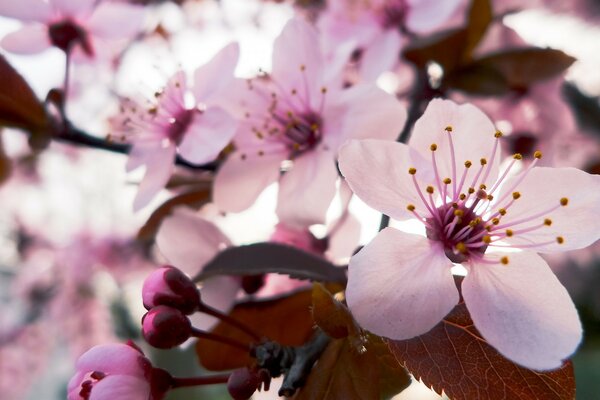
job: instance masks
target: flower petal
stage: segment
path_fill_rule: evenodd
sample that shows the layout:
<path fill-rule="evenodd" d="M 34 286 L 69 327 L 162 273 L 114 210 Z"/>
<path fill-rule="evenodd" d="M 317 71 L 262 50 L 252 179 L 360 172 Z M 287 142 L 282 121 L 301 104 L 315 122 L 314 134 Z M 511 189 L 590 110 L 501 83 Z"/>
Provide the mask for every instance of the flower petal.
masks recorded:
<path fill-rule="evenodd" d="M 8 0 L 0 2 L 0 15 L 11 18 L 18 19 L 25 22 L 29 22 L 33 21 L 40 22 L 46 22 L 52 17 L 52 10 L 50 5 L 42 0 L 23 0 L 15 1 Z"/>
<path fill-rule="evenodd" d="M 428 33 L 440 27 L 443 23 L 447 21 L 463 2 L 463 0 L 447 0 L 443 1 L 435 0 L 408 0 L 409 7 L 409 11 L 407 15 L 406 22 L 407 27 L 413 32 L 418 33 Z"/>
<path fill-rule="evenodd" d="M 600 214 L 600 176 L 589 174 L 576 168 L 556 168 L 536 167 L 531 170 L 517 187 L 512 190 L 519 176 L 512 177 L 503 185 L 498 196 L 499 201 L 507 191 L 518 191 L 522 196 L 507 209 L 506 215 L 501 218 L 500 226 L 513 224 L 530 216 L 540 216 L 531 221 L 508 227 L 515 232 L 513 236 L 503 239 L 508 243 L 515 246 L 551 242 L 545 245 L 532 247 L 537 252 L 544 252 L 565 251 L 585 247 L 593 243 L 600 238 L 600 230 L 594 222 Z M 519 233 L 520 229 L 536 226 L 542 226 L 530 232 Z M 567 206 L 560 206 L 561 198 L 568 198 Z M 551 226 L 542 225 L 547 218 L 551 220 Z M 557 243 L 557 237 L 564 239 L 562 244 Z M 555 208 L 551 213 L 543 212 Z M 507 198 L 513 200 L 509 192 Z"/>
<path fill-rule="evenodd" d="M 348 285 L 346 291 L 347 304 L 359 324 L 366 329 L 378 335 L 397 340 L 407 339 L 426 333 L 444 318 L 458 302 L 459 296 L 450 269 L 452 265 L 438 244 L 424 237 L 405 233 L 392 228 L 386 228 L 377 235 L 373 241 L 366 246 L 350 260 Z"/>
<path fill-rule="evenodd" d="M 134 153 L 143 158 L 143 163 L 146 167 L 145 174 L 139 186 L 137 194 L 134 200 L 133 211 L 137 211 L 146 206 L 160 191 L 167 183 L 172 173 L 174 167 L 175 153 L 176 147 L 171 143 L 161 142 L 139 143 L 135 143 L 134 148 L 138 148 Z M 136 162 L 140 162 L 139 158 Z"/>
<path fill-rule="evenodd" d="M 17 54 L 33 54 L 38 53 L 51 47 L 52 46 L 49 39 L 46 25 L 32 24 L 23 27 L 17 31 L 7 34 L 0 42 L 0 46 L 7 51 Z"/>
<path fill-rule="evenodd" d="M 400 51 L 402 42 L 402 38 L 398 30 L 390 29 L 383 32 L 375 38 L 372 44 L 366 48 L 361 58 L 361 62 L 359 74 L 364 81 L 373 82 L 384 72 L 392 70 L 398 62 L 400 58 Z"/>
<path fill-rule="evenodd" d="M 141 29 L 145 16 L 145 9 L 141 7 L 123 3 L 107 2 L 101 2 L 94 11 L 88 22 L 89 30 L 96 35 L 105 39 L 126 39 L 132 37 Z"/>
<path fill-rule="evenodd" d="M 192 277 L 199 273 L 205 264 L 209 261 L 222 249 L 231 244 L 228 238 L 212 223 L 200 217 L 190 210 L 183 208 L 177 208 L 173 215 L 166 217 L 161 224 L 157 233 L 156 242 L 161 252 L 170 263 Z"/>
<path fill-rule="evenodd" d="M 413 204 L 421 215 L 426 217 L 428 213 L 418 195 L 408 169 L 412 167 L 417 168 L 417 176 L 429 176 L 427 164 L 419 155 L 406 145 L 390 141 L 369 139 L 367 140 L 352 140 L 342 147 L 339 154 L 339 168 L 348 183 L 355 194 L 371 207 L 395 219 L 403 219 L 414 216 L 406 210 L 407 204 Z"/>
<path fill-rule="evenodd" d="M 291 226 L 300 227 L 307 227 L 314 224 L 324 224 L 326 213 L 334 197 L 336 190 L 336 181 L 338 176 L 333 153 L 320 149 L 306 153 L 294 160 L 294 166 L 280 178 L 280 184 L 276 211 L 280 221 L 283 221 Z"/>
<path fill-rule="evenodd" d="M 148 400 L 150 395 L 150 386 L 148 381 L 136 377 L 120 375 L 110 375 L 97 382 L 93 387 L 89 399 L 90 400 Z"/>
<path fill-rule="evenodd" d="M 240 278 L 231 276 L 220 276 L 207 279 L 203 282 L 200 290 L 203 303 L 225 313 L 229 313 L 235 302 L 238 293 L 241 287 L 241 282 Z M 190 320 L 195 328 L 206 330 L 212 329 L 220 320 L 203 313 L 196 313 L 190 316 Z"/>
<path fill-rule="evenodd" d="M 470 104 L 459 105 L 449 100 L 434 99 L 429 104 L 423 116 L 417 121 L 413 130 L 409 145 L 417 150 L 428 160 L 432 159 L 431 144 L 437 144 L 436 161 L 440 179 L 449 178 L 459 180 L 464 170 L 464 161 L 470 161 L 474 164 L 468 171 L 465 182 L 469 186 L 480 169 L 480 158 L 486 158 L 487 162 L 486 168 L 490 168 L 487 179 L 483 182 L 477 182 L 477 184 L 485 183 L 489 187 L 497 180 L 500 156 L 499 148 L 493 162 L 491 161 L 492 151 L 497 140 L 494 136 L 496 131 L 491 121 L 481 110 Z M 452 139 L 456 164 L 456 179 L 452 173 L 452 159 L 449 141 L 450 134 Z M 446 132 L 446 127 L 452 127 L 452 133 Z M 484 172 L 479 180 L 487 173 Z M 463 188 L 464 193 L 467 188 Z"/>
<path fill-rule="evenodd" d="M 231 141 L 236 132 L 237 124 L 235 120 L 223 109 L 219 107 L 210 107 L 201 114 L 195 115 L 183 138 L 178 148 L 180 155 L 189 162 L 196 164 L 202 164 L 215 160 L 219 154 Z"/>
<path fill-rule="evenodd" d="M 125 344 L 106 344 L 96 346 L 84 353 L 76 362 L 76 368 L 78 372 L 88 372 L 99 371 L 108 374 L 112 374 L 127 375 L 137 377 L 144 377 L 144 371 L 140 362 L 144 356 L 137 350 Z"/>
<path fill-rule="evenodd" d="M 234 77 L 234 73 L 239 57 L 239 47 L 238 43 L 231 43 L 218 52 L 210 61 L 196 70 L 194 74 L 194 81 L 193 92 L 195 97 L 198 102 L 208 102 L 214 96 L 225 89 L 232 81 Z"/>
<path fill-rule="evenodd" d="M 509 359 L 528 368 L 542 370 L 557 368 L 561 366 L 562 362 L 574 352 L 581 340 L 582 330 L 576 309 L 566 290 L 540 256 L 532 252 L 508 253 L 509 265 L 494 265 L 473 263 L 469 268 L 469 272 L 462 284 L 462 293 L 467 307 L 476 327 L 486 340 L 503 355 Z"/>
<path fill-rule="evenodd" d="M 230 154 L 226 161 L 222 164 L 215 178 L 213 193 L 213 200 L 221 210 L 229 212 L 240 212 L 251 206 L 259 195 L 266 187 L 275 182 L 279 178 L 281 162 L 285 159 L 285 154 L 266 154 L 262 156 L 248 155 L 244 157 L 241 151 Z"/>
<path fill-rule="evenodd" d="M 60 14 L 64 16 L 83 16 L 91 12 L 96 4 L 97 0 L 48 0 Z"/>

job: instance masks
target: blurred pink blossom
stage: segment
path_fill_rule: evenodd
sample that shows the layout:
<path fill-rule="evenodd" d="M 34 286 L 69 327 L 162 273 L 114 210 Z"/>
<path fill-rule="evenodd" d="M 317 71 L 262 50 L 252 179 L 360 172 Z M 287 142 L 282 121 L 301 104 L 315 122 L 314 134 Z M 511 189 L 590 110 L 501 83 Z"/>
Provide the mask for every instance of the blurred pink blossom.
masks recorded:
<path fill-rule="evenodd" d="M 426 236 L 404 233 L 392 228 L 385 229 L 350 261 L 347 300 L 349 307 L 361 325 L 379 335 L 395 339 L 407 339 L 428 332 L 457 304 L 459 297 L 450 269 L 454 262 L 461 264 L 469 271 L 462 284 L 462 294 L 475 325 L 487 341 L 506 357 L 526 367 L 540 370 L 558 368 L 564 359 L 573 353 L 581 340 L 582 331 L 577 312 L 567 292 L 537 252 L 556 252 L 586 247 L 600 238 L 600 229 L 590 222 L 600 211 L 600 177 L 572 168 L 555 168 L 535 167 L 542 154 L 536 151 L 533 161 L 518 174 L 512 173 L 523 157 L 516 153 L 500 172 L 500 133 L 480 110 L 469 104 L 461 105 L 445 100 L 433 100 L 415 126 L 409 145 L 374 140 L 352 141 L 341 150 L 340 168 L 354 192 L 370 206 L 396 219 L 416 218 L 425 225 Z"/>

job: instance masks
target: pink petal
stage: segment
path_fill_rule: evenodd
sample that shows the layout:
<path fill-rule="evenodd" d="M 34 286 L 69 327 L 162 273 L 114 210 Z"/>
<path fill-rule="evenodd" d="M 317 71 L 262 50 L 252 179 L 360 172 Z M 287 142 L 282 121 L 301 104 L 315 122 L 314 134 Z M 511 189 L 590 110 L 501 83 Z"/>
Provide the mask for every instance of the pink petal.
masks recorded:
<path fill-rule="evenodd" d="M 364 328 L 378 335 L 397 340 L 404 340 L 426 333 L 444 318 L 458 302 L 459 296 L 450 269 L 452 265 L 438 244 L 422 236 L 404 233 L 393 228 L 386 228 L 377 235 L 373 241 L 366 246 L 350 260 L 348 285 L 346 291 L 347 304 L 358 323 Z"/>
<path fill-rule="evenodd" d="M 381 73 L 392 70 L 399 61 L 402 38 L 397 30 L 391 29 L 383 32 L 375 38 L 371 44 L 367 46 L 361 58 L 360 73 L 361 78 L 365 81 L 370 82 L 375 82 Z"/>
<path fill-rule="evenodd" d="M 497 180 L 500 156 L 499 149 L 492 163 L 492 152 L 496 139 L 494 135 L 496 131 L 491 121 L 482 111 L 470 104 L 459 105 L 449 100 L 434 99 L 429 104 L 423 116 L 417 121 L 413 130 L 409 145 L 417 150 L 428 160 L 432 159 L 431 145 L 436 143 L 438 147 L 435 153 L 440 179 L 451 178 L 454 182 L 459 181 L 465 168 L 464 164 L 467 160 L 473 163 L 466 176 L 465 185 L 470 185 L 480 169 L 480 158 L 486 158 L 488 163 L 486 167 L 491 169 L 485 182 L 478 182 L 479 184 L 484 183 L 489 187 Z M 449 142 L 449 134 L 451 136 L 455 153 L 456 179 L 452 173 L 452 160 Z M 452 132 L 448 134 L 445 127 L 452 127 Z M 480 180 L 487 173 L 483 172 Z M 466 192 L 467 187 L 462 190 Z"/>
<path fill-rule="evenodd" d="M 187 85 L 187 78 L 185 72 L 181 70 L 179 70 L 170 78 L 161 93 L 158 104 L 158 108 L 166 111 L 173 116 L 180 114 L 186 111 L 185 102 L 185 96 Z"/>
<path fill-rule="evenodd" d="M 357 248 L 359 243 L 361 231 L 361 222 L 354 215 L 349 213 L 344 218 L 337 227 L 334 233 L 329 236 L 329 245 L 326 254 L 328 259 L 335 261 L 349 258 Z"/>
<path fill-rule="evenodd" d="M 224 276 L 219 276 L 204 280 L 201 289 L 201 297 L 203 302 L 220 311 L 227 313 L 231 310 L 235 302 L 238 293 L 241 287 L 241 282 L 238 277 Z M 193 325 L 196 329 L 209 330 L 213 328 L 219 321 L 215 318 L 202 313 L 195 313 L 189 317 Z"/>
<path fill-rule="evenodd" d="M 143 7 L 136 6 L 123 3 L 107 2 L 103 2 L 95 9 L 88 22 L 89 31 L 94 34 L 105 39 L 126 39 L 132 37 L 141 29 L 145 16 L 145 11 Z"/>
<path fill-rule="evenodd" d="M 426 217 L 427 211 L 419 197 L 412 180 L 412 176 L 408 172 L 409 168 L 415 167 L 419 176 L 429 176 L 427 170 L 427 162 L 421 159 L 419 155 L 407 146 L 396 142 L 382 140 L 368 139 L 366 140 L 352 140 L 342 147 L 339 153 L 339 168 L 343 175 L 355 194 L 371 207 L 386 214 L 395 219 L 404 219 L 414 216 L 405 209 L 410 204 L 415 205 L 417 212 Z"/>
<path fill-rule="evenodd" d="M 440 27 L 447 21 L 465 0 L 446 0 L 442 1 L 436 0 L 408 0 L 409 10 L 406 21 L 406 24 L 409 30 L 416 33 L 427 33 Z"/>
<path fill-rule="evenodd" d="M 326 213 L 336 192 L 336 182 L 338 175 L 333 154 L 329 151 L 319 149 L 304 154 L 296 159 L 293 166 L 280 180 L 280 184 L 276 211 L 280 221 L 284 221 L 292 226 L 307 227 L 314 224 L 324 224 Z"/>
<path fill-rule="evenodd" d="M 275 182 L 279 179 L 281 162 L 285 159 L 285 155 L 280 153 L 272 154 L 267 154 L 262 156 L 252 155 L 246 155 L 243 159 L 243 152 L 238 151 L 229 155 L 227 159 L 221 166 L 215 178 L 213 190 L 213 200 L 221 210 L 231 212 L 240 212 L 251 206 L 259 195 L 266 187 Z"/>
<path fill-rule="evenodd" d="M 282 32 L 275 41 L 273 51 L 273 59 L 272 74 L 276 82 L 290 91 L 294 89 L 298 90 L 298 94 L 304 98 L 321 100 L 319 94 L 322 86 L 323 66 L 323 56 L 320 51 L 318 34 L 312 26 L 298 18 L 293 18 L 285 26 Z"/>
<path fill-rule="evenodd" d="M 170 142 L 161 141 L 144 144 L 137 143 L 133 145 L 139 149 L 135 152 L 141 151 L 146 170 L 145 174 L 139 186 L 137 194 L 134 200 L 134 211 L 137 211 L 146 206 L 160 191 L 167 183 L 174 169 L 175 153 L 176 147 Z"/>
<path fill-rule="evenodd" d="M 212 259 L 219 251 L 231 244 L 228 238 L 212 223 L 198 216 L 190 210 L 181 208 L 176 210 L 174 214 L 164 219 L 157 233 L 156 242 L 161 252 L 170 263 L 190 276 L 194 276 L 200 272 L 206 263 Z"/>
<path fill-rule="evenodd" d="M 219 107 L 210 107 L 201 114 L 195 116 L 187 130 L 178 148 L 180 155 L 189 162 L 196 164 L 202 164 L 215 160 L 219 154 L 231 141 L 236 132 L 237 124 L 235 120 L 223 109 Z"/>
<path fill-rule="evenodd" d="M 49 39 L 47 27 L 44 25 L 33 24 L 25 26 L 19 30 L 8 34 L 0 41 L 0 46 L 10 52 L 17 54 L 33 54 L 38 53 L 51 47 L 52 46 Z"/>
<path fill-rule="evenodd" d="M 96 383 L 92 389 L 89 400 L 148 400 L 150 395 L 150 385 L 146 380 L 130 376 L 118 375 L 109 375 Z"/>
<path fill-rule="evenodd" d="M 542 252 L 565 251 L 585 247 L 593 243 L 600 238 L 600 230 L 594 222 L 600 214 L 600 176 L 590 174 L 574 168 L 557 168 L 535 167 L 527 175 L 515 190 L 511 190 L 519 176 L 512 177 L 504 184 L 497 197 L 499 201 L 507 190 L 518 191 L 522 196 L 507 209 L 506 215 L 501 218 L 500 225 L 511 224 L 531 216 L 539 216 L 528 222 L 508 227 L 516 233 L 512 236 L 503 240 L 513 245 L 529 245 L 538 243 L 551 242 L 542 246 L 536 246 L 531 249 Z M 525 233 L 519 233 L 519 229 L 524 229 L 538 225 L 542 225 L 546 218 L 551 220 L 551 226 L 542 226 L 538 229 Z M 501 202 L 497 207 L 504 207 L 513 197 L 509 194 L 508 199 Z M 568 199 L 568 203 L 565 207 L 560 206 L 560 200 L 564 197 Z M 560 245 L 555 238 L 562 237 L 565 241 Z M 554 211 L 547 213 L 543 212 L 556 207 Z"/>
<path fill-rule="evenodd" d="M 232 81 L 234 77 L 234 73 L 239 57 L 239 45 L 236 43 L 231 43 L 218 52 L 210 61 L 196 70 L 194 74 L 194 83 L 193 92 L 195 97 L 198 102 L 208 102 L 212 97 L 217 95 L 225 89 Z"/>
<path fill-rule="evenodd" d="M 562 362 L 574 352 L 581 340 L 582 328 L 574 305 L 567 292 L 542 258 L 533 252 L 499 253 L 496 257 L 507 255 L 510 263 L 506 266 L 501 264 L 494 265 L 473 263 L 469 268 L 469 272 L 462 284 L 462 294 L 475 325 L 485 339 L 503 355 L 509 359 L 528 368 L 542 370 L 557 368 L 561 366 Z"/>
<path fill-rule="evenodd" d="M 0 3 L 0 15 L 11 18 L 18 19 L 25 22 L 37 21 L 38 22 L 46 22 L 52 17 L 52 10 L 49 4 L 41 0 L 6 0 L 1 2 Z"/>
<path fill-rule="evenodd" d="M 108 374 L 113 374 L 126 375 L 140 377 L 144 377 L 144 371 L 140 363 L 143 358 L 140 352 L 129 346 L 124 344 L 108 344 L 104 345 L 99 345 L 92 348 L 83 354 L 76 362 L 76 368 L 78 372 L 88 372 L 99 371 Z"/>
<path fill-rule="evenodd" d="M 341 100 L 346 106 L 348 110 L 343 117 L 343 125 L 338 146 L 349 139 L 364 139 L 368 138 L 390 140 L 396 140 L 403 128 L 406 121 L 406 110 L 396 98 L 371 83 L 354 86 L 344 91 L 341 96 Z"/>
<path fill-rule="evenodd" d="M 64 16 L 83 16 L 91 12 L 97 0 L 48 0 L 60 14 Z"/>
<path fill-rule="evenodd" d="M 79 394 L 81 390 L 81 384 L 84 380 L 88 372 L 89 371 L 78 371 L 69 381 L 67 389 L 67 400 L 81 400 L 81 396 Z"/>

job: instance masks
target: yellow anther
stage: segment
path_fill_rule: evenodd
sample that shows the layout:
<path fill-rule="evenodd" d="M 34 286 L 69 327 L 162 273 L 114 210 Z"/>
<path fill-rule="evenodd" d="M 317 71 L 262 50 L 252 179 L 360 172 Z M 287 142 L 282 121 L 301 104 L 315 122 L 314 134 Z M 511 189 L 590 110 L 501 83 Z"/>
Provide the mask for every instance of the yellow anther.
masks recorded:
<path fill-rule="evenodd" d="M 428 192 L 426 193 L 433 194 L 434 192 L 434 187 L 432 186 L 427 186 L 426 191 Z"/>
<path fill-rule="evenodd" d="M 487 188 L 488 187 L 484 184 L 481 184 L 480 187 L 481 190 L 486 190 Z"/>
<path fill-rule="evenodd" d="M 306 67 L 303 63 L 301 66 L 300 64 L 300 69 L 301 71 L 305 71 L 306 69 Z"/>
<path fill-rule="evenodd" d="M 561 206 L 565 206 L 567 205 L 569 201 L 568 198 L 564 197 L 560 199 L 560 202 Z"/>
<path fill-rule="evenodd" d="M 451 183 L 451 179 L 449 178 L 445 178 L 443 181 L 443 183 L 447 185 Z"/>
<path fill-rule="evenodd" d="M 488 195 L 487 198 L 489 201 L 492 201 L 494 197 L 492 196 L 494 195 Z"/>
<path fill-rule="evenodd" d="M 487 235 L 484 235 L 482 239 L 483 242 L 487 244 L 490 244 L 491 242 L 491 236 Z"/>
<path fill-rule="evenodd" d="M 463 210 L 458 209 L 454 211 L 454 215 L 458 217 L 462 217 L 464 214 Z"/>
<path fill-rule="evenodd" d="M 513 192 L 512 195 L 513 199 L 515 200 L 520 198 L 521 196 L 520 192 Z"/>
<path fill-rule="evenodd" d="M 512 237 L 514 233 L 512 230 L 508 229 L 505 232 L 506 236 L 508 237 Z"/>
<path fill-rule="evenodd" d="M 408 173 L 411 175 L 415 175 L 417 171 L 416 168 L 412 167 L 410 169 L 409 167 Z"/>
<path fill-rule="evenodd" d="M 490 232 L 491 231 L 493 227 L 490 225 L 486 226 L 485 227 L 486 231 Z"/>
<path fill-rule="evenodd" d="M 464 164 L 466 168 L 470 168 L 472 166 L 472 162 L 468 160 L 464 162 Z"/>
<path fill-rule="evenodd" d="M 552 220 L 547 218 L 548 219 L 544 219 L 544 225 L 549 226 L 553 225 L 552 224 Z"/>
<path fill-rule="evenodd" d="M 494 218 L 491 220 L 493 225 L 498 225 L 500 221 L 500 219 L 498 218 Z"/>
<path fill-rule="evenodd" d="M 323 94 L 327 93 L 327 89 L 326 87 L 322 87 L 321 89 L 321 93 L 323 93 Z"/>
<path fill-rule="evenodd" d="M 471 186 L 468 190 L 469 195 L 470 194 L 473 194 L 475 191 L 476 190 L 472 187 Z"/>
<path fill-rule="evenodd" d="M 540 151 L 535 151 L 534 154 L 534 158 L 539 159 L 543 158 L 542 157 L 542 152 Z"/>
<path fill-rule="evenodd" d="M 483 166 L 487 164 L 487 160 L 485 158 L 481 158 L 480 160 L 480 164 Z"/>
<path fill-rule="evenodd" d="M 469 222 L 469 226 L 472 228 L 476 227 L 481 221 L 479 218 L 477 218 Z"/>
<path fill-rule="evenodd" d="M 461 200 L 464 200 L 466 197 L 467 196 L 463 193 L 462 192 L 459 196 L 460 201 Z"/>
<path fill-rule="evenodd" d="M 434 143 L 430 145 L 430 150 L 432 151 L 436 151 L 438 146 L 436 146 L 438 145 Z"/>
<path fill-rule="evenodd" d="M 466 245 L 462 242 L 460 242 L 455 245 L 456 250 L 462 254 L 466 254 L 468 253 L 468 249 Z"/>
<path fill-rule="evenodd" d="M 523 156 L 522 158 L 522 154 L 518 153 L 515 153 L 513 156 L 514 159 L 517 160 L 522 160 Z"/>
<path fill-rule="evenodd" d="M 558 236 L 557 238 L 556 236 L 556 240 L 558 244 L 563 244 L 564 242 L 564 238 L 562 236 Z"/>
<path fill-rule="evenodd" d="M 450 132 L 454 131 L 453 130 L 452 126 L 448 125 L 450 126 L 446 126 L 445 131 Z"/>
<path fill-rule="evenodd" d="M 509 258 L 506 256 L 505 256 L 500 259 L 501 264 L 506 265 L 510 264 L 509 263 Z"/>
<path fill-rule="evenodd" d="M 494 135 L 495 138 L 500 138 L 504 135 L 503 134 L 501 131 L 497 130 Z"/>
<path fill-rule="evenodd" d="M 503 208 L 502 208 L 500 209 L 499 209 L 498 213 L 502 216 L 506 215 L 507 211 Z"/>
<path fill-rule="evenodd" d="M 453 202 L 452 205 L 452 206 L 454 209 L 458 209 L 458 204 Z"/>
<path fill-rule="evenodd" d="M 406 208 L 407 208 L 407 210 L 412 212 L 413 211 L 414 211 L 416 207 L 412 204 L 408 204 Z"/>

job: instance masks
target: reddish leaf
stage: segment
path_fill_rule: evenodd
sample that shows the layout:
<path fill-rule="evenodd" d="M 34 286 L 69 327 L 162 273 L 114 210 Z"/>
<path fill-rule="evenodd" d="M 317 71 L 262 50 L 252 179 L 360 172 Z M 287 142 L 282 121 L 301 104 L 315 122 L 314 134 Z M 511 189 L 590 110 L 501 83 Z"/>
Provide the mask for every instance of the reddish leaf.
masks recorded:
<path fill-rule="evenodd" d="M 237 305 L 229 315 L 249 326 L 260 335 L 284 345 L 292 345 L 297 346 L 306 342 L 314 333 L 314 323 L 309 309 L 312 302 L 312 291 L 302 291 L 288 296 L 271 300 L 241 302 Z M 197 354 L 202 365 L 209 370 L 218 371 L 239 368 L 251 364 L 252 360 L 247 352 L 242 351 L 234 347 L 211 341 L 199 340 L 196 347 Z M 211 332 L 224 336 L 230 337 L 249 344 L 250 338 L 245 334 L 227 324 L 221 323 Z"/>
<path fill-rule="evenodd" d="M 344 338 L 351 334 L 356 336 L 359 331 L 347 307 L 339 301 L 333 297 L 331 293 L 321 284 L 316 283 L 313 285 L 312 298 L 312 313 L 315 323 L 328 335 L 333 338 Z"/>
<path fill-rule="evenodd" d="M 12 171 L 12 162 L 10 158 L 5 154 L 2 144 L 1 140 L 0 143 L 0 183 L 2 183 L 9 178 L 10 174 Z"/>
<path fill-rule="evenodd" d="M 0 55 L 0 75 L 2 78 L 2 83 L 0 86 L 0 125 L 21 128 L 33 132 L 37 132 L 45 130 L 48 124 L 47 116 L 43 106 L 38 99 L 30 87 L 20 74 L 14 69 L 2 55 Z"/>
<path fill-rule="evenodd" d="M 463 58 L 469 58 L 472 52 L 484 36 L 493 19 L 492 5 L 490 0 L 473 0 L 469 12 L 467 30 L 467 42 L 463 51 Z"/>
<path fill-rule="evenodd" d="M 404 365 L 412 374 L 439 393 L 443 391 L 453 400 L 468 399 L 492 400 L 501 399 L 525 399 L 556 400 L 573 399 L 575 395 L 575 384 L 572 363 L 568 362 L 560 369 L 548 372 L 537 372 L 518 366 L 502 356 L 484 340 L 475 328 L 465 305 L 462 301 L 443 321 L 426 334 L 406 341 L 388 341 L 389 348 L 400 364 Z"/>
<path fill-rule="evenodd" d="M 429 62 L 435 62 L 441 65 L 446 73 L 456 68 L 461 64 L 463 57 L 462 49 L 466 46 L 468 34 L 467 29 L 463 28 L 449 30 L 443 31 L 417 39 L 404 48 L 403 53 L 403 57 L 420 68 L 425 68 Z"/>
<path fill-rule="evenodd" d="M 143 240 L 153 240 L 163 219 L 170 214 L 174 207 L 181 205 L 185 205 L 199 207 L 206 203 L 210 200 L 210 190 L 202 189 L 203 190 L 192 191 L 178 195 L 170 199 L 157 208 L 151 215 L 144 225 L 138 230 L 137 238 Z"/>

